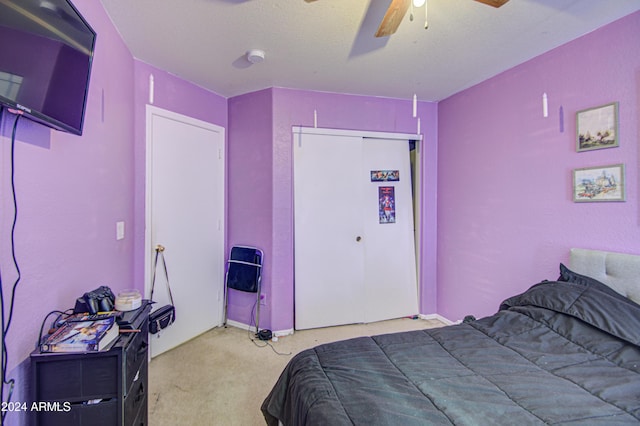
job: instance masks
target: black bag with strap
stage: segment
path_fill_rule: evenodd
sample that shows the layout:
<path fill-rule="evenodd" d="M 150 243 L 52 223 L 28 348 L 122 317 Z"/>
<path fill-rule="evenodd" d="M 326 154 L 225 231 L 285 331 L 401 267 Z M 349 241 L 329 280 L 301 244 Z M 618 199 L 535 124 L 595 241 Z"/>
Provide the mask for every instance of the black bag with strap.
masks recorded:
<path fill-rule="evenodd" d="M 162 245 L 157 245 L 154 266 L 154 270 L 152 282 L 152 286 L 150 298 L 153 300 L 153 295 L 154 291 L 159 259 L 161 258 L 166 278 L 167 288 L 171 303 L 163 306 L 155 310 L 149 314 L 149 333 L 154 334 L 167 327 L 175 322 L 175 307 L 170 287 L 166 261 L 163 254 L 165 249 Z"/>

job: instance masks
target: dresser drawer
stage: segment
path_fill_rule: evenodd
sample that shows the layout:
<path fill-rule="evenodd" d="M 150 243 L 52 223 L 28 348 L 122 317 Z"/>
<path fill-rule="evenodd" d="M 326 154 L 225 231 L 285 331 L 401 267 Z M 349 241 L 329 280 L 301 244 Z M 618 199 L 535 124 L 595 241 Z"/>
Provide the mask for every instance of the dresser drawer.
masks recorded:
<path fill-rule="evenodd" d="M 85 425 L 98 426 L 111 426 L 118 425 L 118 401 L 114 399 L 94 404 L 72 404 L 69 411 L 51 412 L 38 412 L 36 421 L 39 426 L 81 426 Z"/>
<path fill-rule="evenodd" d="M 129 391 L 139 371 L 142 364 L 147 360 L 148 354 L 148 328 L 146 320 L 141 327 L 141 332 L 135 334 L 129 344 L 127 345 L 125 353 L 125 363 L 124 392 L 126 396 Z"/>
<path fill-rule="evenodd" d="M 99 398 L 104 399 L 118 397 L 118 375 L 113 373 L 118 371 L 119 358 L 118 354 L 106 353 L 104 354 L 91 354 L 83 356 L 61 356 L 53 355 L 48 358 L 46 362 L 37 362 L 34 372 L 38 385 L 36 393 L 36 401 L 84 401 Z"/>

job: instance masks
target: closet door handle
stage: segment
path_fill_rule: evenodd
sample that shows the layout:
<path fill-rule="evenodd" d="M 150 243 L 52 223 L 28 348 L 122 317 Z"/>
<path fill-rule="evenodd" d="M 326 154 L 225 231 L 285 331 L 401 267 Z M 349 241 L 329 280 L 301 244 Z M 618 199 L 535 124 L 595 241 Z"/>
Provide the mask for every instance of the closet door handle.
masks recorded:
<path fill-rule="evenodd" d="M 356 238 L 356 242 L 360 242 L 362 239 L 362 237 L 361 236 L 357 236 Z"/>

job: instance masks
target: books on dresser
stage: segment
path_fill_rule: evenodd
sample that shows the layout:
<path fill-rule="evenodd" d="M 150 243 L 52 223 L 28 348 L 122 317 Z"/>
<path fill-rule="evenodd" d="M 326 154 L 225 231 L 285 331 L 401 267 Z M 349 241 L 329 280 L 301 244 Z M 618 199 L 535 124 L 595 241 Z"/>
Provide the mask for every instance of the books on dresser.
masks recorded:
<path fill-rule="evenodd" d="M 63 324 L 52 334 L 45 339 L 40 348 L 42 352 L 91 352 L 103 350 L 119 336 L 119 327 L 114 316 L 99 319 L 83 321 L 68 321 Z"/>

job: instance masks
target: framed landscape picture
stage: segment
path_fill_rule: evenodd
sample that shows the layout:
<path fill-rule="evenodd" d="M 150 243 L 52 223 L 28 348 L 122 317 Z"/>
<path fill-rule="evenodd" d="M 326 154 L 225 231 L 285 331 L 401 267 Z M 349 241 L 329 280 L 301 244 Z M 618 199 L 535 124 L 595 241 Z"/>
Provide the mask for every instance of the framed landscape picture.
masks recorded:
<path fill-rule="evenodd" d="M 618 103 L 616 102 L 597 107 L 579 111 L 576 114 L 576 149 L 578 152 L 583 151 L 616 147 L 619 145 L 618 136 Z"/>
<path fill-rule="evenodd" d="M 596 167 L 582 168 L 573 170 L 573 202 L 595 202 L 618 201 L 625 201 L 624 164 L 611 165 Z"/>

